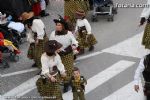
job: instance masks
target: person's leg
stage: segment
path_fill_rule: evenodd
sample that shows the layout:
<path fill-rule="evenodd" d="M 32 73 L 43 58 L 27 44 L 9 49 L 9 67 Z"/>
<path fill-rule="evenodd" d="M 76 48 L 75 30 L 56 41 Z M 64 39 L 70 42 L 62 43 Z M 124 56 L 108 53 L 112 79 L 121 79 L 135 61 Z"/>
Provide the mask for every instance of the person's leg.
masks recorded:
<path fill-rule="evenodd" d="M 78 100 L 78 93 L 77 92 L 73 92 L 73 100 Z"/>
<path fill-rule="evenodd" d="M 79 100 L 85 100 L 85 97 L 84 92 L 80 92 L 79 95 Z"/>
<path fill-rule="evenodd" d="M 72 76 L 73 68 L 74 58 L 73 53 L 71 53 L 64 56 L 61 56 L 62 63 L 64 64 L 67 76 L 66 77 L 64 80 L 64 92 L 67 92 L 69 88 L 70 85 L 69 82 Z"/>
<path fill-rule="evenodd" d="M 41 17 L 49 16 L 48 12 L 47 14 L 46 11 L 46 5 L 45 0 L 41 0 L 40 4 L 41 6 L 41 11 L 42 9 L 41 13 Z"/>
<path fill-rule="evenodd" d="M 89 51 L 93 51 L 94 50 L 94 46 L 92 44 L 89 48 Z"/>

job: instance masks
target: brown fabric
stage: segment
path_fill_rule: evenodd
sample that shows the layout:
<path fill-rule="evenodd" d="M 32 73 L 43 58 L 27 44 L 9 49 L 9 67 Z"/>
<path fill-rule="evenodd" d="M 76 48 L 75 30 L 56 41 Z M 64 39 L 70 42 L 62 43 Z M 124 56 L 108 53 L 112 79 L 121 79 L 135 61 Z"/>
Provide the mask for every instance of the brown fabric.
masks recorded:
<path fill-rule="evenodd" d="M 89 10 L 89 4 L 88 0 L 87 1 L 83 0 L 65 0 L 64 5 L 64 16 L 69 16 L 70 20 L 72 24 L 76 23 L 75 13 L 79 8 L 84 10 L 86 14 L 87 14 L 87 13 Z"/>
<path fill-rule="evenodd" d="M 58 75 L 54 77 L 57 79 L 57 82 L 52 82 L 47 79 L 44 79 L 40 77 L 37 81 L 36 83 L 37 89 L 40 95 L 40 96 L 45 97 L 49 97 L 44 99 L 45 100 L 63 100 L 62 97 L 61 89 L 60 86 L 60 82 L 59 75 Z"/>
<path fill-rule="evenodd" d="M 150 23 L 147 23 L 146 27 L 145 28 L 143 37 L 142 41 L 142 45 L 144 45 L 146 49 L 150 49 Z"/>
<path fill-rule="evenodd" d="M 86 40 L 86 38 L 88 34 L 85 32 L 87 31 L 80 33 L 78 33 L 77 38 L 78 43 L 79 41 L 79 46 L 81 49 L 88 48 L 96 44 L 97 42 L 97 41 L 93 34 L 90 34 Z M 82 34 L 82 35 L 81 36 L 81 34 Z"/>
<path fill-rule="evenodd" d="M 48 40 L 47 36 L 45 35 L 43 40 L 39 40 L 39 43 L 37 44 L 31 44 L 28 50 L 28 51 L 27 55 L 29 59 L 33 59 L 35 62 L 38 68 L 41 68 L 41 56 L 44 52 L 44 46 L 45 44 Z"/>

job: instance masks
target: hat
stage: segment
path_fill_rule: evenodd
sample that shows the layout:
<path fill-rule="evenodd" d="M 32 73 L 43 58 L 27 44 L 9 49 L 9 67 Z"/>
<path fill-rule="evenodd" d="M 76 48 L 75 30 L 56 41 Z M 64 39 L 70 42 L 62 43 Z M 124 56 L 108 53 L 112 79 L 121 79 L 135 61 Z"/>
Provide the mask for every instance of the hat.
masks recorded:
<path fill-rule="evenodd" d="M 59 19 L 55 19 L 53 20 L 56 24 L 59 23 L 63 24 L 65 29 L 68 29 L 68 25 L 66 21 L 60 16 L 60 18 Z"/>
<path fill-rule="evenodd" d="M 74 71 L 80 71 L 78 67 L 74 67 L 73 70 Z"/>
<path fill-rule="evenodd" d="M 29 12 L 24 12 L 21 16 L 22 20 L 24 21 L 33 17 L 34 16 L 34 12 L 31 12 L 27 13 Z"/>
<path fill-rule="evenodd" d="M 50 41 L 46 42 L 45 47 L 46 48 L 44 48 L 46 53 L 56 53 L 54 52 L 62 47 L 62 46 L 63 45 L 55 40 L 48 40 Z"/>
<path fill-rule="evenodd" d="M 81 18 L 86 16 L 85 11 L 81 9 L 78 9 L 75 13 L 75 14 L 77 18 Z"/>

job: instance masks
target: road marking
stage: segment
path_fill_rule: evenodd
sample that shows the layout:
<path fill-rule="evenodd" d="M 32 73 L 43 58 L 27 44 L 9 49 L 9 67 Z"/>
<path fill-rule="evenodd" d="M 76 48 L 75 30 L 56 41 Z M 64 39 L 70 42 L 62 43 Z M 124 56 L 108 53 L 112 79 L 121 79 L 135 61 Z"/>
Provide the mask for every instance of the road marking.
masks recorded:
<path fill-rule="evenodd" d="M 130 83 L 116 91 L 116 92 L 113 93 L 109 96 L 103 99 L 104 100 L 145 100 L 145 97 L 144 97 L 142 84 L 140 84 L 140 91 L 137 93 L 135 92 L 133 86 L 134 88 L 134 82 L 132 82 Z"/>
<path fill-rule="evenodd" d="M 144 46 L 141 45 L 142 37 L 142 33 L 144 32 L 141 32 L 141 33 L 134 36 L 128 39 L 113 46 L 106 49 L 102 50 L 103 52 L 115 54 L 119 55 L 128 56 L 134 57 L 141 58 L 148 53 L 146 49 L 145 50 Z"/>
<path fill-rule="evenodd" d="M 92 91 L 99 86 L 106 82 L 110 79 L 114 77 L 125 70 L 130 67 L 134 64 L 136 63 L 134 62 L 123 60 L 122 60 L 118 62 L 108 68 L 101 72 L 89 79 L 88 80 L 86 88 L 85 94 L 87 94 Z M 72 99 L 72 94 L 70 90 L 69 92 L 64 94 L 63 96 L 64 100 L 72 100 L 73 98 Z"/>
<path fill-rule="evenodd" d="M 33 69 L 29 69 L 20 71 L 15 72 L 2 75 L 0 76 L 3 77 L 14 76 L 15 75 L 27 73 L 35 71 L 38 71 L 40 69 L 36 68 L 31 68 Z"/>
<path fill-rule="evenodd" d="M 13 97 L 18 96 L 16 97 L 24 95 L 25 94 L 28 92 L 29 92 L 34 89 L 35 85 L 36 87 L 36 82 L 39 77 L 40 76 L 36 76 L 32 78 L 20 85 L 8 92 L 1 96 L 4 98 L 7 97 L 11 97 L 9 96 Z M 21 95 L 21 94 L 22 94 L 22 95 Z"/>
<path fill-rule="evenodd" d="M 94 56 L 104 53 L 102 52 L 98 51 L 84 56 L 82 56 L 76 59 L 79 60 L 83 60 Z"/>

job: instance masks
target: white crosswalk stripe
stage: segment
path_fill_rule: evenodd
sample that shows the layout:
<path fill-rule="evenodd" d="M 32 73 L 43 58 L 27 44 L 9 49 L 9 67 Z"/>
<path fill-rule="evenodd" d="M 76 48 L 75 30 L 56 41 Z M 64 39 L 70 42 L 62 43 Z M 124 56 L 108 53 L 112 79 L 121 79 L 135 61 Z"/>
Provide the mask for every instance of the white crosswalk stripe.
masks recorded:
<path fill-rule="evenodd" d="M 140 58 L 147 54 L 148 53 L 146 49 L 145 50 L 144 46 L 141 45 L 142 37 L 143 32 L 141 32 L 141 33 L 134 36 L 128 39 L 113 46 L 103 50 L 101 51 L 105 52 L 119 55 L 134 57 Z"/>

